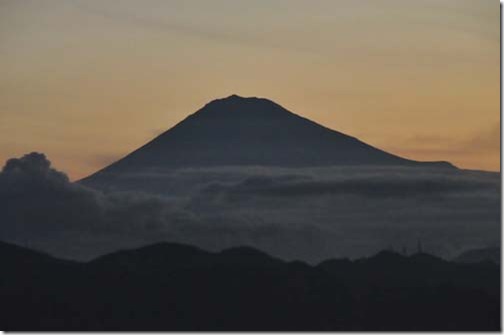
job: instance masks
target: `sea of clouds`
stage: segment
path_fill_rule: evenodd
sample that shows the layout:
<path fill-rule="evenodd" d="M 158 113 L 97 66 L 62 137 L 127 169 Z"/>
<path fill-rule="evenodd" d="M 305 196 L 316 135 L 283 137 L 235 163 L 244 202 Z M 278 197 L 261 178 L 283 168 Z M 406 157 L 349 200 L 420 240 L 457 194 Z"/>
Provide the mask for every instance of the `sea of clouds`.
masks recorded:
<path fill-rule="evenodd" d="M 374 167 L 284 168 L 249 167 L 226 167 L 206 169 L 153 170 L 115 176 L 100 184 L 70 182 L 65 174 L 55 169 L 43 154 L 32 153 L 22 157 L 8 160 L 0 173 L 0 239 L 37 249 L 65 258 L 88 259 L 107 252 L 163 241 L 187 243 L 214 250 L 240 245 L 251 245 L 278 257 L 314 262 L 333 257 L 363 257 L 388 248 L 408 253 L 415 252 L 420 240 L 425 251 L 448 258 L 468 249 L 500 245 L 500 174 L 459 170 L 429 170 L 416 168 Z"/>

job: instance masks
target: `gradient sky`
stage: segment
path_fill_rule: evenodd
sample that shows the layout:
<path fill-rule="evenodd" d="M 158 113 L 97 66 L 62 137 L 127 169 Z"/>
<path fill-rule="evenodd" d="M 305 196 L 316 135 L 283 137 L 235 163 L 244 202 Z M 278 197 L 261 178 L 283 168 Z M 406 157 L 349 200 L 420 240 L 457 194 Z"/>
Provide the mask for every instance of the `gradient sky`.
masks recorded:
<path fill-rule="evenodd" d="M 448 160 L 462 168 L 499 170 L 500 151 L 499 76 L 499 2 L 486 0 L 429 0 L 415 1 L 393 0 L 315 0 L 248 0 L 177 1 L 151 0 L 76 1 L 64 0 L 0 0 L 0 161 L 34 151 L 45 152 L 55 166 L 77 179 L 93 172 L 138 147 L 212 100 L 233 94 L 266 97 L 297 113 L 331 128 L 355 136 L 368 143 L 399 155 L 418 160 Z"/>

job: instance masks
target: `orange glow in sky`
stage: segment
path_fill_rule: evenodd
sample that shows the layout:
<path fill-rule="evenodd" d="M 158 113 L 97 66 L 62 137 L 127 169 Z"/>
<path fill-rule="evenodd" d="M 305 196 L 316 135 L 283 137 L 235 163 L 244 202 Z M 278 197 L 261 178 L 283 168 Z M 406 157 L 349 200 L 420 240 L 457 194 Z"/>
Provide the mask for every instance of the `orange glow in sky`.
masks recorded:
<path fill-rule="evenodd" d="M 174 1 L 125 1 L 5 0 L 0 6 L 0 161 L 34 151 L 45 152 L 56 167 L 67 172 L 73 180 L 88 175 L 133 150 L 203 106 L 208 101 L 233 94 L 264 97 L 275 101 L 293 112 L 393 153 L 416 160 L 447 160 L 462 168 L 499 171 L 500 153 L 499 2 L 487 0 L 432 0 L 416 1 L 390 0 L 334 0 Z"/>

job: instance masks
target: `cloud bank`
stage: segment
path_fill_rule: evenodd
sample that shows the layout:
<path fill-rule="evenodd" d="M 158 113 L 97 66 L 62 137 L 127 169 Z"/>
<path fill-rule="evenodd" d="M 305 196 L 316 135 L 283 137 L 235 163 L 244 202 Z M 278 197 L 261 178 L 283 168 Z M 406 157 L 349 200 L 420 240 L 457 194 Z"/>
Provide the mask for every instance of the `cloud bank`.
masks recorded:
<path fill-rule="evenodd" d="M 361 257 L 385 248 L 406 249 L 411 253 L 420 239 L 426 251 L 449 258 L 462 250 L 500 244 L 500 175 L 495 173 L 429 170 L 413 168 L 307 168 L 297 169 L 252 167 L 244 168 L 231 167 L 161 171 L 150 171 L 118 177 L 113 186 L 92 187 L 70 182 L 65 174 L 55 169 L 43 154 L 32 153 L 7 161 L 0 175 L 0 239 L 47 251 L 62 257 L 87 259 L 103 253 L 160 241 L 173 241 L 193 244 L 213 250 L 244 244 L 254 246 L 277 256 L 315 261 L 331 257 Z"/>

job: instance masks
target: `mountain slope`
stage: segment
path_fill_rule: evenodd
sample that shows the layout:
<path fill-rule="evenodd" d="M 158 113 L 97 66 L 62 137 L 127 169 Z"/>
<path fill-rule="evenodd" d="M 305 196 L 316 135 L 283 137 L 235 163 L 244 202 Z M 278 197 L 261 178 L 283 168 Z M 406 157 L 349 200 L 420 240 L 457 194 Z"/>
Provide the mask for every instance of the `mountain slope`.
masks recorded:
<path fill-rule="evenodd" d="M 355 138 L 327 128 L 290 112 L 270 100 L 258 98 L 244 98 L 233 95 L 226 98 L 212 101 L 201 109 L 150 142 L 89 178 L 93 179 L 96 175 L 139 171 L 144 169 L 227 166 L 263 166 L 296 167 L 346 165 L 386 165 L 436 167 L 454 167 L 448 162 L 419 162 L 402 158 L 373 147 Z"/>

